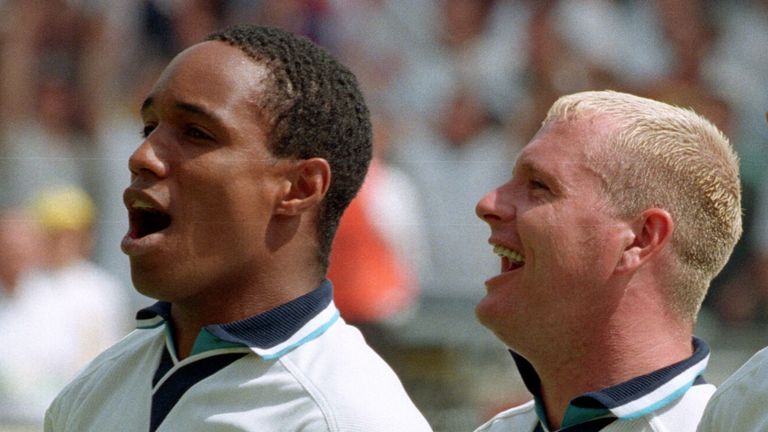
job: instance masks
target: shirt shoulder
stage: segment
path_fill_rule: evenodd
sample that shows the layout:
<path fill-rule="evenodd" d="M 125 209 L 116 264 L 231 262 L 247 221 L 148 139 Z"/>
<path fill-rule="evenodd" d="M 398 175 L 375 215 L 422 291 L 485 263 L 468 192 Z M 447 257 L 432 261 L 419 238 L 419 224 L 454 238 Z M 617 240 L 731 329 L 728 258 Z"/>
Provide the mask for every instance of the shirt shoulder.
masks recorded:
<path fill-rule="evenodd" d="M 495 416 L 475 430 L 475 432 L 488 432 L 519 431 L 526 432 L 533 431 L 538 422 L 538 418 L 535 411 L 535 402 L 532 400 L 524 404 L 504 411 Z"/>
<path fill-rule="evenodd" d="M 340 320 L 323 335 L 281 357 L 280 361 L 289 373 L 297 380 L 326 419 L 330 431 L 370 432 L 407 431 L 432 431 L 425 419 L 415 406 L 405 391 L 399 379 L 388 365 L 367 345 L 358 330 Z"/>
<path fill-rule="evenodd" d="M 768 412 L 765 408 L 768 404 L 768 348 L 764 348 L 749 360 L 721 385 L 715 393 L 707 406 L 698 429 L 702 432 L 731 430 L 748 431 L 768 430 Z"/>
<path fill-rule="evenodd" d="M 85 366 L 62 392 L 68 391 L 70 387 L 76 387 L 92 380 L 98 380 L 102 375 L 111 374 L 115 368 L 119 368 L 130 364 L 135 361 L 137 356 L 144 356 L 146 352 L 158 352 L 164 344 L 163 327 L 134 330 L 117 342 L 99 354 Z"/>
<path fill-rule="evenodd" d="M 56 397 L 46 412 L 45 419 L 46 430 L 64 431 L 73 430 L 87 430 L 78 427 L 74 422 L 90 418 L 96 412 L 105 410 L 122 411 L 118 400 L 114 406 L 109 405 L 115 401 L 116 390 L 121 390 L 120 394 L 131 394 L 125 388 L 143 384 L 136 379 L 136 374 L 147 375 L 150 380 L 156 360 L 164 342 L 163 331 L 161 327 L 147 330 L 135 330 L 96 357 L 77 374 Z M 130 406 L 130 401 L 126 401 L 126 407 Z"/>

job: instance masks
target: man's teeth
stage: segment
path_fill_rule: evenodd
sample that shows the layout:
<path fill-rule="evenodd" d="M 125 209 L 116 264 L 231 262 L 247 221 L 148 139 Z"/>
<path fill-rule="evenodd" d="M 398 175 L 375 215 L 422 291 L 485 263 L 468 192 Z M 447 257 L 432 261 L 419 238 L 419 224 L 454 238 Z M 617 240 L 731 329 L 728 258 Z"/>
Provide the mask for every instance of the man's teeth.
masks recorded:
<path fill-rule="evenodd" d="M 524 263 L 524 257 L 519 253 L 505 247 L 498 245 L 494 245 L 494 253 L 502 257 L 507 257 L 511 261 L 515 263 Z"/>
<path fill-rule="evenodd" d="M 151 203 L 148 202 L 140 199 L 138 199 L 132 203 L 132 208 L 137 209 L 152 209 L 154 208 Z"/>

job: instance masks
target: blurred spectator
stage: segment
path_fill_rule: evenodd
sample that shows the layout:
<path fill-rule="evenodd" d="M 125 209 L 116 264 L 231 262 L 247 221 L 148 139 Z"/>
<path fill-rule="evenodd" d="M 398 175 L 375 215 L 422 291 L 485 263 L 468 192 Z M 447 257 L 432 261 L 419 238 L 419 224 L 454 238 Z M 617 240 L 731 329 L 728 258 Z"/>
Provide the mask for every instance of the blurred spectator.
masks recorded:
<path fill-rule="evenodd" d="M 712 54 L 712 48 L 717 38 L 717 30 L 714 24 L 712 15 L 703 0 L 656 0 L 657 16 L 671 55 L 671 67 L 667 74 L 650 83 L 644 93 L 654 99 L 680 106 L 689 107 L 704 116 L 711 121 L 727 135 L 731 136 L 733 129 L 731 125 L 731 111 L 727 102 L 717 93 L 705 75 L 706 61 Z"/>
<path fill-rule="evenodd" d="M 334 285 L 334 300 L 342 315 L 346 320 L 376 334 L 365 334 L 375 349 L 380 341 L 371 340 L 378 336 L 392 338 L 381 334 L 388 332 L 387 327 L 396 327 L 414 313 L 419 293 L 419 275 L 426 267 L 426 240 L 422 230 L 424 222 L 416 189 L 409 177 L 386 160 L 390 147 L 392 121 L 382 113 L 372 114 L 374 154 L 365 183 L 342 217 L 333 246 L 328 276 Z M 352 261 L 359 265 L 348 265 Z"/>
<path fill-rule="evenodd" d="M 12 323 L 17 320 L 24 320 L 22 307 L 28 295 L 27 289 L 29 276 L 40 264 L 43 247 L 38 225 L 24 209 L 6 209 L 0 215 L 0 333 L 0 343 L 16 342 L 6 331 L 18 330 Z M 30 401 L 22 396 L 30 391 L 24 389 L 33 386 L 16 376 L 18 367 L 15 363 L 22 361 L 21 355 L 8 356 L 7 349 L 0 347 L 0 424 L 12 423 L 30 423 L 33 419 L 38 422 L 42 417 L 42 412 L 35 413 L 28 411 L 24 405 Z M 20 350 L 34 341 L 26 341 Z M 32 363 L 29 358 L 26 363 Z M 19 322 L 22 326 L 24 321 Z"/>
<path fill-rule="evenodd" d="M 383 162 L 373 161 L 365 182 L 365 186 L 357 195 L 342 219 L 334 242 L 328 276 L 334 285 L 334 300 L 342 315 L 347 321 L 360 327 L 385 324 L 389 321 L 396 321 L 398 316 L 408 311 L 415 301 L 418 287 L 414 271 L 410 267 L 410 262 L 396 250 L 387 230 L 392 231 L 393 219 L 404 219 L 404 223 L 418 223 L 415 219 L 408 220 L 408 215 L 402 214 L 405 209 L 397 204 L 411 204 L 404 200 L 412 190 L 399 188 L 398 182 Z"/>
<path fill-rule="evenodd" d="M 122 289 L 112 276 L 88 261 L 92 240 L 91 231 L 95 210 L 90 198 L 81 190 L 69 186 L 40 191 L 32 206 L 33 221 L 41 226 L 44 252 L 39 270 L 29 275 L 18 289 L 18 293 L 0 314 L 0 357 L 3 366 L 0 370 L 0 404 L 3 408 L 5 417 L 12 416 L 15 421 L 41 422 L 46 408 L 53 398 L 68 380 L 95 355 L 127 333 L 132 315 L 124 303 Z"/>
<path fill-rule="evenodd" d="M 616 77 L 616 84 L 626 88 L 641 88 L 669 74 L 672 62 L 670 49 L 662 29 L 655 0 L 651 1 L 639 0 L 620 1 L 612 0 L 585 0 L 577 2 L 557 0 L 548 0 L 539 6 L 544 9 L 549 8 L 553 27 L 565 48 L 564 54 L 571 58 L 590 65 L 590 67 Z"/>
<path fill-rule="evenodd" d="M 420 284 L 419 278 L 428 267 L 428 252 L 422 211 L 418 191 L 409 176 L 388 162 L 391 149 L 400 137 L 396 135 L 392 118 L 372 105 L 373 143 L 373 159 L 363 186 L 342 217 L 332 248 L 328 276 L 334 286 L 334 301 L 345 319 L 360 329 L 369 345 L 381 355 L 398 374 L 410 393 L 413 389 L 406 373 L 411 347 L 402 335 L 418 311 Z"/>
<path fill-rule="evenodd" d="M 572 2 L 562 2 L 555 0 L 538 1 L 531 8 L 530 20 L 526 28 L 526 40 L 529 60 L 524 70 L 527 96 L 510 116 L 510 124 L 513 134 L 522 142 L 528 141 L 539 128 L 540 122 L 553 102 L 561 95 L 591 89 L 619 89 L 621 85 L 609 67 L 610 63 L 604 57 L 610 55 L 601 51 L 601 55 L 587 48 L 581 49 L 581 45 L 592 47 L 592 41 L 609 52 L 620 49 L 616 45 L 606 41 L 606 36 L 588 38 L 589 29 L 599 28 L 603 31 L 612 33 L 612 26 L 621 26 L 616 11 L 612 9 L 612 1 L 588 1 L 583 3 L 584 9 Z M 589 39 L 591 43 L 581 43 L 573 37 L 577 33 L 583 39 Z M 572 21 L 578 22 L 579 31 L 574 31 Z"/>
<path fill-rule="evenodd" d="M 732 2 L 713 2 L 709 5 L 713 8 L 711 13 L 718 36 L 714 42 L 709 54 L 704 60 L 703 75 L 727 102 L 732 108 L 732 138 L 736 144 L 741 157 L 742 173 L 745 182 L 756 189 L 762 187 L 766 176 L 765 166 L 768 162 L 768 154 L 765 150 L 765 146 L 768 141 L 768 130 L 765 126 L 763 114 L 768 106 L 768 88 L 765 84 L 768 76 L 768 57 L 765 53 L 765 49 L 768 44 L 768 0 L 751 0 Z"/>
<path fill-rule="evenodd" d="M 765 183 L 760 189 L 758 197 L 758 202 L 759 206 L 756 212 L 758 222 L 755 231 L 755 256 L 751 268 L 754 274 L 756 289 L 752 299 L 752 303 L 753 307 L 762 308 L 762 320 L 768 320 L 768 176 L 765 176 Z M 765 115 L 768 122 L 768 111 Z"/>
<path fill-rule="evenodd" d="M 41 265 L 43 247 L 41 235 L 38 225 L 24 209 L 8 209 L 0 212 L 0 315 L 4 314 L 3 309 L 11 304 L 19 297 L 24 296 L 20 288 L 31 273 Z"/>
<path fill-rule="evenodd" d="M 252 20 L 265 25 L 279 27 L 304 36 L 316 42 L 322 40 L 324 31 L 324 24 L 327 20 L 328 5 L 326 0 L 262 0 L 257 8 L 253 6 L 253 2 L 245 2 L 253 12 Z M 242 20 L 241 15 L 236 18 Z"/>
<path fill-rule="evenodd" d="M 94 165 L 89 137 L 91 114 L 85 100 L 80 97 L 84 47 L 91 36 L 92 22 L 89 16 L 78 11 L 68 2 L 61 0 L 46 2 L 11 1 L 6 9 L 10 14 L 0 56 L 0 74 L 4 77 L 0 86 L 0 110 L 3 122 L 0 132 L 0 179 L 4 186 L 0 194 L 0 201 L 6 205 L 22 205 L 36 189 L 60 184 L 74 184 L 88 189 L 91 177 L 88 170 Z"/>
<path fill-rule="evenodd" d="M 426 121 L 435 121 L 441 107 L 448 104 L 458 83 L 470 87 L 470 91 L 480 98 L 485 108 L 496 118 L 515 107 L 522 94 L 522 71 L 526 61 L 526 52 L 523 48 L 522 27 L 528 8 L 517 2 L 510 3 L 496 0 L 437 0 L 428 3 L 432 8 L 422 19 L 421 25 L 427 30 L 422 39 L 404 41 L 405 61 L 399 80 L 393 83 L 393 90 L 398 100 L 398 109 L 403 109 L 416 114 Z"/>
<path fill-rule="evenodd" d="M 404 114 L 405 107 L 402 100 L 398 95 L 397 87 L 402 81 L 408 78 L 406 69 L 412 56 L 418 56 L 429 43 L 429 29 L 426 22 L 434 11 L 433 2 L 413 2 L 405 0 L 329 0 L 326 30 L 322 32 L 322 41 L 342 58 L 358 78 L 368 101 L 382 106 L 390 112 Z"/>
<path fill-rule="evenodd" d="M 749 207 L 745 209 L 745 220 L 746 224 L 745 235 L 741 242 L 742 254 L 737 261 L 733 262 L 725 269 L 730 271 L 718 286 L 711 301 L 721 323 L 734 327 L 744 327 L 768 322 L 768 175 L 763 175 L 761 184 L 749 185 L 744 191 L 750 199 Z M 768 111 L 764 119 L 768 121 Z M 768 137 L 763 143 L 768 142 Z"/>
<path fill-rule="evenodd" d="M 768 88 L 765 84 L 768 73 L 768 58 L 765 54 L 765 48 L 768 43 L 768 1 L 763 0 L 736 2 L 719 2 L 714 4 L 714 14 L 719 35 L 706 62 L 705 75 L 721 93 L 732 108 L 732 136 L 740 153 L 744 185 L 745 233 L 740 244 L 740 256 L 733 259 L 711 300 L 722 323 L 734 326 L 742 326 L 768 322 L 768 278 L 765 273 L 768 261 L 768 178 L 765 168 L 768 164 L 768 154 L 765 150 L 768 142 L 768 132 L 763 114 L 768 107 Z"/>
<path fill-rule="evenodd" d="M 35 98 L 37 102 L 34 116 L 21 120 L 5 131 L 1 173 L 3 185 L 2 202 L 8 205 L 22 205 L 35 190 L 60 184 L 76 184 L 84 188 L 87 178 L 88 163 L 86 139 L 71 128 L 72 122 L 70 113 L 73 109 L 74 95 L 72 87 L 65 81 L 50 77 L 40 80 Z"/>
<path fill-rule="evenodd" d="M 435 14 L 424 18 L 427 32 L 425 38 L 401 44 L 407 53 L 398 75 L 390 87 L 396 96 L 402 137 L 392 144 L 392 163 L 405 171 L 414 182 L 425 217 L 422 227 L 427 239 L 429 265 L 421 275 L 423 308 L 417 314 L 423 318 L 412 325 L 420 328 L 403 331 L 412 337 L 409 364 L 401 378 L 436 429 L 466 430 L 484 408 L 467 384 L 486 380 L 477 376 L 497 370 L 493 364 L 499 359 L 468 339 L 480 340 L 471 330 L 475 324 L 473 308 L 483 291 L 482 275 L 494 274 L 499 263 L 487 243 L 489 231 L 474 215 L 474 203 L 483 192 L 507 177 L 518 148 L 515 139 L 508 136 L 501 121 L 509 116 L 508 111 L 517 106 L 527 53 L 521 46 L 528 7 L 518 2 L 459 0 L 430 2 Z M 495 393 L 487 388 L 481 393 Z M 457 413 L 454 418 L 445 413 Z"/>
<path fill-rule="evenodd" d="M 481 189 L 502 181 L 509 172 L 517 147 L 507 139 L 484 101 L 467 86 L 457 83 L 454 93 L 445 106 L 438 106 L 439 118 L 433 123 L 414 128 L 393 151 L 393 162 L 401 166 L 413 179 L 418 188 L 425 213 L 429 215 L 424 227 L 427 234 L 431 265 L 425 277 L 425 290 L 437 295 L 465 299 L 474 299 L 483 291 L 477 275 L 490 274 L 496 269 L 497 261 L 487 246 L 488 230 L 473 218 L 472 202 L 481 193 Z"/>

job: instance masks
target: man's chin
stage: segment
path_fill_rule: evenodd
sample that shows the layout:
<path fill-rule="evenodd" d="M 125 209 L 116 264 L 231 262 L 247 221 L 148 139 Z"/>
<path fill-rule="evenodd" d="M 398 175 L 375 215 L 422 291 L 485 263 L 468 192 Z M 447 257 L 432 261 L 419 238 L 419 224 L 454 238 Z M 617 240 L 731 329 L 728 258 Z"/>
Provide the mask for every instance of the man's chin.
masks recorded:
<path fill-rule="evenodd" d="M 173 296 L 168 292 L 168 287 L 173 285 L 156 272 L 150 272 L 145 269 L 137 269 L 133 262 L 131 264 L 131 277 L 134 288 L 138 293 L 153 299 L 163 301 L 171 301 Z"/>
<path fill-rule="evenodd" d="M 478 322 L 492 332 L 499 339 L 506 344 L 509 345 L 510 334 L 515 332 L 517 327 L 519 327 L 518 323 L 513 321 L 515 312 L 510 310 L 508 304 L 501 304 L 495 299 L 485 296 L 475 307 L 475 315 Z"/>
<path fill-rule="evenodd" d="M 493 331 L 497 324 L 499 311 L 495 310 L 499 307 L 493 301 L 486 296 L 475 306 L 475 315 L 480 324 Z"/>

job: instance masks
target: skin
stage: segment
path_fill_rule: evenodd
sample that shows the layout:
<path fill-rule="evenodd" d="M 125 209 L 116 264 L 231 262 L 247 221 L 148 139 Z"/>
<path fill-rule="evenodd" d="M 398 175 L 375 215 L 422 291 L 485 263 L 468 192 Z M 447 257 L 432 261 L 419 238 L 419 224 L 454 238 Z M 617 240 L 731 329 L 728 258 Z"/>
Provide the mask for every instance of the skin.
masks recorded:
<path fill-rule="evenodd" d="M 139 237 L 134 217 L 121 246 L 130 259 L 132 279 L 138 291 L 148 296 L 170 302 L 177 354 L 182 358 L 187 356 L 201 327 L 210 324 L 234 321 L 274 308 L 316 288 L 323 276 L 316 259 L 315 216 L 330 182 L 330 168 L 324 159 L 291 160 L 274 158 L 267 146 L 268 140 L 258 102 L 264 96 L 267 71 L 236 48 L 220 41 L 207 41 L 193 46 L 178 55 L 166 68 L 144 102 L 141 112 L 144 139 L 129 160 L 132 182 L 125 192 L 124 201 L 130 213 L 135 206 L 150 206 L 171 216 L 172 224 L 162 231 Z"/>
<path fill-rule="evenodd" d="M 12 296 L 16 294 L 17 283 L 24 273 L 33 269 L 41 264 L 44 250 L 44 245 L 42 233 L 36 223 L 24 212 L 17 210 L 8 210 L 0 214 L 0 299 L 3 295 Z"/>
<path fill-rule="evenodd" d="M 587 150 L 615 126 L 608 117 L 591 117 L 571 122 L 558 121 L 545 125 L 519 155 L 511 179 L 483 197 L 477 205 L 477 215 L 491 227 L 490 243 L 516 251 L 525 257 L 524 265 L 514 270 L 503 257 L 500 273 L 486 281 L 486 295 L 475 308 L 479 321 L 495 333 L 499 339 L 531 362 L 542 380 L 542 392 L 550 425 L 559 426 L 569 401 L 585 392 L 602 389 L 682 360 L 691 355 L 692 326 L 670 312 L 665 300 L 666 287 L 660 279 L 674 222 L 664 209 L 651 208 L 634 218 L 622 219 L 617 217 L 601 192 L 601 177 L 586 163 Z"/>

